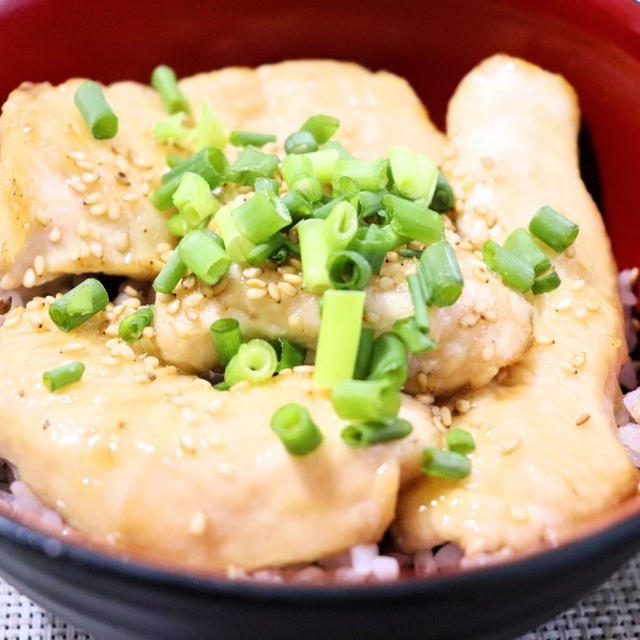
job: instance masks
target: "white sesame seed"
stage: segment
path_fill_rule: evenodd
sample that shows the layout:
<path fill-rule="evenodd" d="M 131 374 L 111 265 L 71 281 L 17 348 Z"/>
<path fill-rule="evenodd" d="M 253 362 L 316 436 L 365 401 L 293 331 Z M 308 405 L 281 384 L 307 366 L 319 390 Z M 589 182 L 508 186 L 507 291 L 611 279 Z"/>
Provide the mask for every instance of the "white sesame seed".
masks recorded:
<path fill-rule="evenodd" d="M 567 298 L 565 298 L 556 307 L 558 311 L 562 311 L 567 310 L 571 307 L 571 299 Z"/>
<path fill-rule="evenodd" d="M 458 413 L 463 414 L 467 413 L 470 409 L 471 406 L 469 401 L 465 399 L 461 398 L 455 401 L 455 408 Z"/>
<path fill-rule="evenodd" d="M 78 193 L 82 193 L 86 192 L 87 188 L 86 185 L 81 182 L 76 178 L 68 181 L 68 185 L 70 188 Z"/>
<path fill-rule="evenodd" d="M 118 155 L 117 157 L 116 155 L 115 163 L 117 168 L 120 172 L 125 173 L 129 170 L 129 164 L 127 160 L 122 156 Z"/>
<path fill-rule="evenodd" d="M 114 241 L 114 245 L 117 250 L 124 253 L 129 249 L 130 245 L 130 237 L 128 232 L 120 232 L 116 237 Z"/>
<path fill-rule="evenodd" d="M 170 315 L 174 315 L 178 313 L 180 309 L 181 305 L 181 301 L 177 298 L 167 305 L 166 310 Z"/>
<path fill-rule="evenodd" d="M 103 247 L 100 243 L 96 242 L 92 242 L 91 244 L 90 242 L 90 251 L 96 258 L 101 259 L 103 256 L 104 251 Z"/>
<path fill-rule="evenodd" d="M 128 203 L 133 204 L 131 203 L 135 203 L 139 200 L 140 196 L 135 192 L 129 192 L 123 196 L 123 200 Z"/>
<path fill-rule="evenodd" d="M 143 334 L 142 334 L 145 339 L 152 339 L 156 336 L 156 332 L 154 328 L 149 326 L 143 329 Z"/>
<path fill-rule="evenodd" d="M 121 361 L 117 358 L 112 356 L 107 356 L 103 358 L 102 359 L 102 363 L 108 366 L 115 366 L 119 365 Z"/>
<path fill-rule="evenodd" d="M 450 426 L 452 423 L 452 419 L 451 410 L 446 406 L 442 406 L 440 409 L 440 418 L 444 426 Z"/>
<path fill-rule="evenodd" d="M 571 288 L 576 291 L 583 289 L 586 283 L 584 279 L 576 279 L 578 280 L 574 280 L 571 284 Z"/>
<path fill-rule="evenodd" d="M 283 275 L 283 280 L 293 285 L 298 286 L 302 283 L 302 279 L 299 275 L 291 273 L 287 273 Z"/>
<path fill-rule="evenodd" d="M 196 286 L 196 278 L 194 275 L 190 275 L 184 278 L 183 278 L 181 283 L 183 288 L 186 290 L 190 290 Z"/>
<path fill-rule="evenodd" d="M 38 255 L 34 260 L 34 270 L 37 275 L 41 276 L 45 273 L 46 267 L 45 259 L 42 255 Z"/>
<path fill-rule="evenodd" d="M 479 320 L 479 316 L 474 313 L 465 313 L 459 320 L 459 325 L 466 328 L 470 328 L 476 325 Z"/>
<path fill-rule="evenodd" d="M 426 406 L 432 405 L 435 400 L 434 396 L 430 394 L 419 394 L 415 396 L 415 399 L 422 404 Z"/>
<path fill-rule="evenodd" d="M 482 353 L 482 360 L 486 362 L 491 361 L 495 354 L 495 346 L 493 343 L 489 343 L 483 348 Z"/>
<path fill-rule="evenodd" d="M 91 172 L 84 172 L 81 177 L 82 181 L 86 184 L 93 184 L 98 181 L 98 177 L 95 173 Z"/>
<path fill-rule="evenodd" d="M 293 368 L 293 372 L 298 375 L 308 375 L 312 374 L 314 370 L 314 366 L 312 365 L 299 365 Z"/>
<path fill-rule="evenodd" d="M 200 317 L 200 314 L 197 310 L 193 309 L 187 309 L 186 314 L 187 318 L 192 321 L 195 322 L 199 321 Z"/>
<path fill-rule="evenodd" d="M 577 370 L 568 362 L 566 361 L 561 361 L 560 364 L 561 369 L 566 373 L 573 374 L 577 374 Z"/>
<path fill-rule="evenodd" d="M 22 281 L 23 286 L 27 288 L 32 288 L 36 283 L 36 273 L 32 268 L 28 268 L 25 272 Z"/>
<path fill-rule="evenodd" d="M 122 303 L 122 307 L 125 308 L 137 309 L 141 306 L 141 302 L 139 298 L 135 297 L 130 297 L 132 298 L 125 299 Z"/>
<path fill-rule="evenodd" d="M 298 293 L 298 289 L 291 284 L 284 281 L 280 281 L 277 285 L 281 293 L 287 296 L 292 297 L 296 296 Z"/>
<path fill-rule="evenodd" d="M 89 205 L 95 204 L 101 199 L 102 195 L 101 193 L 96 191 L 89 194 L 84 198 L 84 202 Z"/>
<path fill-rule="evenodd" d="M 84 349 L 85 347 L 84 343 L 78 342 L 71 342 L 73 343 L 68 343 L 60 347 L 60 352 L 65 353 L 69 352 L 78 351 Z"/>
<path fill-rule="evenodd" d="M 76 160 L 74 164 L 79 168 L 84 170 L 87 171 L 92 171 L 93 169 L 93 165 L 89 162 L 85 160 Z"/>
<path fill-rule="evenodd" d="M 188 530 L 191 535 L 198 536 L 202 535 L 206 532 L 207 521 L 206 517 L 203 511 L 199 510 L 191 519 L 189 523 Z"/>
<path fill-rule="evenodd" d="M 192 439 L 189 435 L 183 435 L 180 439 L 180 447 L 187 453 L 196 453 L 197 449 Z"/>
<path fill-rule="evenodd" d="M 116 357 L 129 361 L 134 361 L 136 358 L 135 352 L 133 350 L 129 345 L 125 344 L 119 344 L 111 350 L 111 354 Z"/>
<path fill-rule="evenodd" d="M 242 380 L 230 388 L 230 391 L 234 392 L 238 392 L 247 391 L 251 387 L 250 383 L 246 380 Z"/>
<path fill-rule="evenodd" d="M 573 366 L 573 367 L 578 368 L 582 367 L 585 363 L 586 361 L 586 357 L 587 357 L 585 352 L 580 352 L 574 356 L 571 362 Z"/>
<path fill-rule="evenodd" d="M 544 335 L 536 335 L 534 339 L 535 339 L 536 343 L 540 345 L 548 345 L 553 344 L 554 340 L 550 336 Z"/>
<path fill-rule="evenodd" d="M 587 309 L 583 307 L 579 307 L 581 308 L 576 309 L 574 313 L 574 316 L 578 319 L 582 319 L 586 318 L 587 314 Z"/>
<path fill-rule="evenodd" d="M 263 273 L 262 269 L 258 267 L 251 267 L 253 268 L 248 268 L 243 271 L 242 273 L 243 277 L 247 278 L 248 279 L 252 278 L 256 278 Z"/>
<path fill-rule="evenodd" d="M 55 226 L 51 231 L 49 234 L 49 239 L 51 243 L 56 244 L 60 242 L 62 238 L 62 235 L 60 230 L 59 227 Z"/>
<path fill-rule="evenodd" d="M 299 314 L 292 313 L 288 316 L 287 321 L 289 327 L 294 330 L 297 330 L 301 328 L 303 324 L 302 319 Z"/>
<path fill-rule="evenodd" d="M 149 169 L 153 168 L 153 164 L 144 159 L 140 157 L 135 157 L 133 160 L 133 164 L 137 167 L 143 169 Z"/>
<path fill-rule="evenodd" d="M 515 450 L 521 443 L 521 438 L 515 438 L 513 439 L 502 442 L 499 446 L 500 451 L 504 455 L 508 454 Z"/>
<path fill-rule="evenodd" d="M 48 225 L 49 224 L 49 220 L 43 210 L 36 210 L 34 214 L 34 216 L 36 220 L 40 225 L 44 227 Z"/>
<path fill-rule="evenodd" d="M 169 243 L 163 242 L 156 244 L 156 249 L 157 253 L 161 254 L 167 251 L 172 251 L 172 247 Z"/>
<path fill-rule="evenodd" d="M 268 284 L 267 290 L 270 297 L 276 302 L 280 302 L 281 298 L 281 294 L 279 288 L 275 283 L 272 282 Z"/>
<path fill-rule="evenodd" d="M 392 278 L 387 276 L 383 276 L 378 279 L 377 285 L 380 289 L 384 291 L 390 291 L 394 288 L 395 284 Z"/>
<path fill-rule="evenodd" d="M 600 303 L 596 301 L 592 301 L 587 304 L 587 307 L 588 311 L 593 312 L 598 312 L 601 307 Z"/>
<path fill-rule="evenodd" d="M 265 288 L 267 287 L 267 283 L 263 280 L 258 278 L 251 278 L 246 281 L 247 286 L 251 288 Z"/>
<path fill-rule="evenodd" d="M 10 328 L 16 325 L 20 322 L 21 318 L 19 315 L 13 315 L 5 320 L 3 324 L 4 329 L 5 328 Z"/>
<path fill-rule="evenodd" d="M 571 258 L 575 257 L 575 248 L 572 246 L 565 250 L 564 254 L 567 258 Z"/>
<path fill-rule="evenodd" d="M 67 157 L 73 160 L 84 160 L 86 157 L 84 152 L 80 151 L 72 151 L 67 154 Z"/>

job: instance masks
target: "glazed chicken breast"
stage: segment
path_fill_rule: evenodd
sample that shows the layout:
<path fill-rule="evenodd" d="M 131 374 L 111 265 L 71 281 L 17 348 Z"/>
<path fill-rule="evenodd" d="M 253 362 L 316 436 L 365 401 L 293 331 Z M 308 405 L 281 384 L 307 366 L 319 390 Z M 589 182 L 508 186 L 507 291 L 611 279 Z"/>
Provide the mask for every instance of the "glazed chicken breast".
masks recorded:
<path fill-rule="evenodd" d="M 556 543 L 578 525 L 635 492 L 639 476 L 615 436 L 614 405 L 620 395 L 617 376 L 626 351 L 615 269 L 608 238 L 598 211 L 579 177 L 577 150 L 579 115 L 576 97 L 570 86 L 560 77 L 517 59 L 497 55 L 481 64 L 464 79 L 452 99 L 448 114 L 448 133 L 456 151 L 444 166 L 449 175 L 463 177 L 455 187 L 463 203 L 457 222 L 463 237 L 479 245 L 490 236 L 501 242 L 516 227 L 526 227 L 537 208 L 549 204 L 579 225 L 579 236 L 569 251 L 554 256 L 553 263 L 563 282 L 556 291 L 529 299 L 534 308 L 534 345 L 503 379 L 462 397 L 472 408 L 453 420 L 453 426 L 470 430 L 477 444 L 469 477 L 459 482 L 428 477 L 420 480 L 402 494 L 394 532 L 399 545 L 406 550 L 424 549 L 450 540 L 460 545 L 468 557 L 494 552 L 516 553 L 545 542 Z"/>

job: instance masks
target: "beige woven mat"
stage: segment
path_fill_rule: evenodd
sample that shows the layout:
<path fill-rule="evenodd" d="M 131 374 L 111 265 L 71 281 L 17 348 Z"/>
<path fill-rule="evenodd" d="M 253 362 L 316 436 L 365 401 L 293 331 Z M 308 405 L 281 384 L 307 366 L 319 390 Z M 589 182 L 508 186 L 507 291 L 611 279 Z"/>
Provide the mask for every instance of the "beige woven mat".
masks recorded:
<path fill-rule="evenodd" d="M 518 640 L 632 640 L 640 638 L 640 556 L 637 556 L 617 573 L 603 586 L 574 607 L 536 630 L 523 636 Z M 2 640 L 91 640 L 89 636 L 45 612 L 4 582 L 0 581 L 0 636 Z"/>

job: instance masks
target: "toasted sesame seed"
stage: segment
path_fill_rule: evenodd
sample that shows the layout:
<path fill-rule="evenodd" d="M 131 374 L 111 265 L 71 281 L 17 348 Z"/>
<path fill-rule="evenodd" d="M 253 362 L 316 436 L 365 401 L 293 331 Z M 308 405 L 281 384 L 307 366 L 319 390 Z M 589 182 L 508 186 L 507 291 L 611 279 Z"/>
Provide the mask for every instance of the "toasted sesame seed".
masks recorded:
<path fill-rule="evenodd" d="M 448 406 L 442 406 L 440 409 L 440 418 L 444 426 L 449 427 L 452 423 L 452 416 L 451 411 Z"/>
<path fill-rule="evenodd" d="M 194 275 L 190 275 L 182 279 L 181 283 L 182 287 L 186 290 L 189 290 L 195 287 L 196 283 L 196 278 Z"/>
<path fill-rule="evenodd" d="M 483 348 L 482 353 L 482 360 L 486 362 L 491 361 L 495 354 L 495 346 L 493 342 L 488 344 Z"/>
<path fill-rule="evenodd" d="M 108 218 L 113 221 L 118 220 L 121 215 L 121 207 L 116 201 L 112 201 L 108 207 Z"/>
<path fill-rule="evenodd" d="M 46 215 L 44 211 L 40 210 L 36 210 L 34 214 L 34 216 L 37 222 L 43 227 L 48 225 L 49 224 L 49 220 Z"/>
<path fill-rule="evenodd" d="M 591 417 L 589 413 L 583 413 L 585 414 L 580 415 L 578 419 L 576 421 L 576 426 L 580 426 L 584 424 L 588 421 L 589 421 Z"/>
<path fill-rule="evenodd" d="M 500 451 L 504 455 L 508 454 L 514 451 L 521 443 L 521 438 L 515 438 L 513 439 L 502 442 L 499 446 Z"/>
<path fill-rule="evenodd" d="M 197 448 L 191 437 L 188 435 L 183 435 L 180 439 L 180 445 L 181 449 L 187 453 L 194 454 L 197 450 Z"/>
<path fill-rule="evenodd" d="M 216 296 L 225 291 L 229 285 L 230 279 L 225 277 L 224 277 L 213 287 L 211 288 L 210 293 L 211 296 Z"/>
<path fill-rule="evenodd" d="M 556 307 L 557 311 L 561 311 L 568 310 L 571 306 L 571 299 L 567 298 L 565 298 Z"/>
<path fill-rule="evenodd" d="M 200 293 L 194 293 L 186 297 L 183 302 L 183 305 L 188 308 L 193 309 L 197 307 L 201 307 L 204 301 L 204 296 Z"/>
<path fill-rule="evenodd" d="M 122 307 L 127 308 L 137 309 L 141 306 L 141 302 L 139 298 L 135 297 L 131 297 L 126 299 L 122 302 Z"/>
<path fill-rule="evenodd" d="M 71 342 L 73 343 L 68 343 L 60 347 L 60 352 L 64 353 L 77 351 L 81 350 L 85 348 L 85 344 L 81 342 Z"/>
<path fill-rule="evenodd" d="M 157 253 L 161 254 L 167 251 L 172 251 L 172 247 L 169 243 L 165 242 L 161 242 L 156 245 L 156 249 Z"/>
<path fill-rule="evenodd" d="M 286 273 L 284 274 L 283 275 L 283 280 L 293 285 L 298 286 L 302 283 L 302 278 L 298 274 L 290 273 Z"/>
<path fill-rule="evenodd" d="M 49 239 L 51 243 L 56 244 L 60 242 L 62 238 L 62 235 L 60 230 L 59 227 L 55 226 L 51 231 L 49 234 Z"/>
<path fill-rule="evenodd" d="M 554 339 L 549 336 L 545 335 L 536 335 L 534 339 L 535 339 L 536 343 L 540 345 L 550 345 L 554 343 Z"/>
<path fill-rule="evenodd" d="M 203 511 L 199 510 L 191 519 L 189 523 L 188 530 L 191 535 L 198 536 L 202 535 L 206 532 L 207 521 L 206 517 Z"/>
<path fill-rule="evenodd" d="M 96 204 L 101 199 L 102 195 L 101 193 L 96 191 L 91 193 L 87 195 L 84 199 L 85 204 L 90 205 Z"/>
<path fill-rule="evenodd" d="M 29 310 L 33 310 L 42 309 L 44 305 L 44 300 L 41 298 L 35 298 L 26 303 L 25 308 Z"/>
<path fill-rule="evenodd" d="M 32 268 L 28 268 L 25 272 L 22 281 L 23 286 L 27 288 L 32 288 L 36 283 L 36 273 Z"/>
<path fill-rule="evenodd" d="M 571 284 L 571 288 L 576 291 L 583 289 L 586 283 L 584 279 L 575 279 Z"/>
<path fill-rule="evenodd" d="M 156 336 L 156 332 L 154 328 L 150 326 L 143 328 L 143 332 L 142 334 L 145 339 L 152 339 Z"/>
<path fill-rule="evenodd" d="M 105 335 L 110 337 L 114 337 L 118 335 L 118 325 L 116 324 L 110 324 L 104 331 Z"/>
<path fill-rule="evenodd" d="M 365 308 L 365 319 L 369 324 L 373 324 L 375 325 L 379 323 L 381 318 L 380 319 L 380 315 L 374 312 L 369 311 Z"/>
<path fill-rule="evenodd" d="M 117 358 L 112 356 L 107 356 L 103 358 L 102 359 L 102 363 L 108 366 L 115 366 L 119 365 L 121 361 Z"/>
<path fill-rule="evenodd" d="M 93 165 L 89 162 L 85 160 L 78 160 L 74 163 L 78 168 L 82 169 L 86 171 L 92 171 L 93 169 Z"/>
<path fill-rule="evenodd" d="M 266 297 L 267 295 L 267 290 L 263 289 L 251 288 L 246 291 L 246 297 L 250 299 L 254 299 L 254 300 Z"/>
<path fill-rule="evenodd" d="M 415 399 L 422 404 L 427 406 L 432 405 L 435 400 L 434 396 L 430 394 L 419 394 L 415 396 Z"/>
<path fill-rule="evenodd" d="M 384 291 L 390 291 L 394 288 L 395 284 L 393 279 L 387 276 L 383 276 L 378 279 L 377 285 L 380 289 Z"/>
<path fill-rule="evenodd" d="M 70 188 L 78 193 L 82 193 L 86 192 L 87 188 L 85 184 L 84 184 L 76 178 L 75 178 L 68 181 L 68 185 Z"/>
<path fill-rule="evenodd" d="M 95 173 L 91 172 L 84 172 L 81 177 L 82 181 L 86 184 L 93 184 L 98 181 L 98 177 Z"/>
<path fill-rule="evenodd" d="M 585 352 L 580 352 L 574 356 L 571 362 L 573 366 L 573 367 L 578 368 L 582 367 L 585 363 L 586 361 L 586 357 L 587 357 Z"/>
<path fill-rule="evenodd" d="M 263 272 L 262 268 L 256 267 L 252 267 L 250 268 L 244 269 L 242 273 L 243 277 L 248 278 L 246 279 L 256 278 L 261 275 Z"/>
<path fill-rule="evenodd" d="M 115 159 L 115 163 L 117 168 L 120 172 L 125 173 L 129 170 L 130 167 L 128 161 L 122 156 L 118 155 Z"/>
<path fill-rule="evenodd" d="M 135 203 L 139 200 L 140 196 L 135 192 L 129 192 L 123 196 L 123 200 L 128 203 Z"/>
<path fill-rule="evenodd" d="M 416 381 L 419 389 L 424 392 L 428 390 L 428 377 L 426 373 L 422 371 L 419 371 L 416 377 Z"/>
<path fill-rule="evenodd" d="M 200 314 L 197 310 L 193 309 L 187 309 L 186 314 L 187 318 L 193 322 L 196 322 L 200 320 Z"/>
<path fill-rule="evenodd" d="M 96 242 L 92 242 L 91 244 L 90 242 L 90 251 L 95 257 L 99 259 L 103 257 L 104 252 L 104 248 L 103 247 L 100 243 Z"/>
<path fill-rule="evenodd" d="M 596 301 L 592 301 L 587 304 L 587 310 L 591 312 L 595 312 L 599 311 L 601 307 L 600 303 Z"/>
<path fill-rule="evenodd" d="M 470 410 L 471 406 L 470 402 L 465 399 L 461 398 L 455 401 L 455 408 L 458 413 L 463 414 L 467 413 Z"/>
<path fill-rule="evenodd" d="M 459 325 L 466 328 L 470 328 L 476 325 L 480 318 L 477 314 L 473 313 L 465 313 L 459 320 Z"/>
<path fill-rule="evenodd" d="M 207 412 L 212 415 L 218 414 L 222 409 L 224 405 L 224 401 L 222 397 L 216 397 L 207 404 Z"/>
<path fill-rule="evenodd" d="M 143 158 L 136 156 L 133 160 L 133 164 L 137 167 L 143 169 L 149 169 L 153 168 L 153 164 L 149 162 Z"/>
<path fill-rule="evenodd" d="M 300 375 L 309 375 L 313 373 L 314 371 L 314 366 L 312 365 L 299 365 L 293 368 L 294 375 L 295 374 Z"/>
<path fill-rule="evenodd" d="M 110 351 L 112 356 L 120 358 L 124 360 L 133 361 L 136 359 L 135 353 L 129 345 L 125 344 L 119 344 Z"/>
<path fill-rule="evenodd" d="M 46 267 L 45 259 L 42 255 L 38 255 L 34 260 L 34 268 L 33 266 L 35 272 L 38 276 L 42 276 L 44 274 Z"/>
<path fill-rule="evenodd" d="M 583 307 L 579 307 L 581 308 L 576 309 L 574 313 L 574 316 L 578 319 L 582 319 L 586 318 L 587 314 L 587 309 Z"/>
<path fill-rule="evenodd" d="M 181 300 L 177 298 L 167 305 L 166 310 L 170 315 L 174 315 L 178 313 L 180 309 L 181 305 Z"/>
<path fill-rule="evenodd" d="M 263 280 L 259 278 L 251 278 L 246 281 L 247 286 L 251 288 L 265 288 L 267 287 L 267 283 Z"/>
<path fill-rule="evenodd" d="M 32 326 L 35 328 L 42 328 L 43 324 L 43 317 L 41 311 L 33 311 L 26 314 L 27 318 Z"/>
<path fill-rule="evenodd" d="M 289 257 L 289 262 L 290 266 L 298 272 L 301 270 L 301 261 L 297 258 L 293 257 Z"/>
<path fill-rule="evenodd" d="M 287 296 L 292 297 L 296 296 L 298 293 L 298 289 L 291 284 L 285 281 L 281 281 L 277 285 L 281 293 Z"/>
<path fill-rule="evenodd" d="M 272 282 L 268 284 L 267 290 L 270 297 L 276 302 L 280 302 L 281 298 L 281 294 L 279 288 L 275 283 Z"/>
<path fill-rule="evenodd" d="M 564 254 L 567 258 L 571 258 L 575 257 L 575 248 L 572 246 L 565 250 Z"/>
<path fill-rule="evenodd" d="M 73 160 L 84 160 L 86 157 L 84 152 L 80 151 L 72 151 L 67 154 L 67 157 Z"/>
<path fill-rule="evenodd" d="M 560 366 L 561 368 L 565 373 L 576 374 L 578 373 L 576 369 L 568 362 L 566 361 L 561 361 Z"/>

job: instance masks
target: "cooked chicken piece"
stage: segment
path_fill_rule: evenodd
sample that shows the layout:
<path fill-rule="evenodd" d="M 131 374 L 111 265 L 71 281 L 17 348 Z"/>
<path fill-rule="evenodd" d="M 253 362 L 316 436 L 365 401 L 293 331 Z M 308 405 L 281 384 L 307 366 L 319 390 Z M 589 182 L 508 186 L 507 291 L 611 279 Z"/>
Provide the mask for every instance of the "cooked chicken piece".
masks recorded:
<path fill-rule="evenodd" d="M 229 274 L 217 287 L 197 286 L 190 277 L 171 295 L 157 296 L 155 322 L 158 348 L 164 360 L 189 372 L 206 372 L 218 364 L 209 329 L 214 320 L 224 317 L 232 317 L 238 320 L 246 337 L 286 338 L 315 350 L 320 323 L 317 296 L 300 289 L 300 273 L 292 267 L 264 270 L 246 269 L 234 264 Z M 466 386 L 478 387 L 488 383 L 501 368 L 518 360 L 529 345 L 531 337 L 531 307 L 523 297 L 507 288 L 469 251 L 457 249 L 457 256 L 465 281 L 462 295 L 451 308 L 430 308 L 431 336 L 438 341 L 433 351 L 411 357 L 411 377 L 406 386 L 411 393 L 428 391 L 440 395 L 447 394 Z M 368 289 L 365 311 L 365 321 L 380 331 L 390 330 L 395 320 L 414 315 L 405 275 L 416 270 L 411 260 L 387 262 Z"/>
<path fill-rule="evenodd" d="M 48 84 L 24 84 L 9 96 L 0 119 L 0 275 L 0 288 L 29 287 L 67 273 L 99 272 L 149 279 L 163 266 L 159 257 L 176 243 L 165 227 L 166 215 L 158 212 L 149 201 L 149 193 L 159 185 L 161 172 L 165 171 L 167 148 L 153 141 L 152 125 L 167 115 L 154 89 L 127 81 L 104 88 L 105 97 L 119 118 L 119 133 L 111 140 L 94 140 L 72 99 L 80 80 L 70 80 L 55 88 Z M 342 126 L 336 138 L 348 144 L 354 153 L 367 157 L 385 155 L 390 145 L 406 143 L 440 163 L 444 138 L 431 124 L 424 108 L 406 82 L 386 72 L 372 73 L 354 64 L 325 61 L 297 61 L 255 68 L 231 68 L 186 79 L 181 84 L 198 118 L 200 100 L 209 99 L 229 130 L 238 128 L 278 132 L 280 143 L 310 115 L 321 111 L 340 117 Z"/>
<path fill-rule="evenodd" d="M 423 478 L 402 495 L 395 530 L 396 539 L 405 550 L 423 549 L 450 540 L 460 545 L 469 556 L 495 551 L 518 552 L 542 543 L 554 543 L 567 536 L 583 522 L 634 493 L 639 477 L 615 436 L 614 402 L 619 394 L 617 374 L 625 353 L 621 311 L 616 286 L 616 270 L 602 219 L 579 177 L 576 139 L 579 122 L 577 100 L 571 87 L 560 77 L 513 58 L 498 55 L 482 63 L 462 81 L 449 107 L 448 130 L 456 151 L 445 169 L 473 188 L 457 193 L 465 202 L 460 224 L 470 237 L 479 240 L 486 235 L 487 212 L 493 212 L 497 221 L 487 232 L 500 241 L 515 227 L 525 227 L 539 206 L 549 204 L 581 226 L 575 246 L 563 254 L 552 257 L 563 283 L 555 292 L 531 298 L 534 309 L 534 345 L 503 381 L 462 397 L 471 403 L 471 410 L 453 419 L 453 426 L 470 430 L 478 447 L 472 455 L 472 474 L 462 482 Z"/>
<path fill-rule="evenodd" d="M 364 449 L 350 449 L 339 436 L 344 424 L 337 418 L 327 394 L 314 388 L 308 372 L 301 370 L 276 378 L 268 385 L 221 393 L 199 378 L 178 374 L 173 367 L 159 366 L 157 359 L 138 357 L 121 341 L 104 342 L 105 313 L 68 334 L 53 326 L 41 298 L 24 308 L 13 310 L 0 331 L 0 342 L 4 371 L 0 385 L 0 451 L 20 469 L 21 480 L 92 542 L 141 557 L 202 572 L 224 570 L 232 565 L 248 569 L 311 560 L 343 550 L 354 544 L 378 541 L 394 516 L 398 487 L 418 475 L 421 448 L 439 444 L 441 436 L 420 404 L 406 396 L 400 415 L 413 422 L 414 432 L 405 439 Z M 318 450 L 302 458 L 290 455 L 268 425 L 274 410 L 293 400 L 306 406 L 325 436 Z M 43 372 L 73 358 L 82 361 L 87 368 L 81 381 L 52 394 L 42 383 Z"/>

